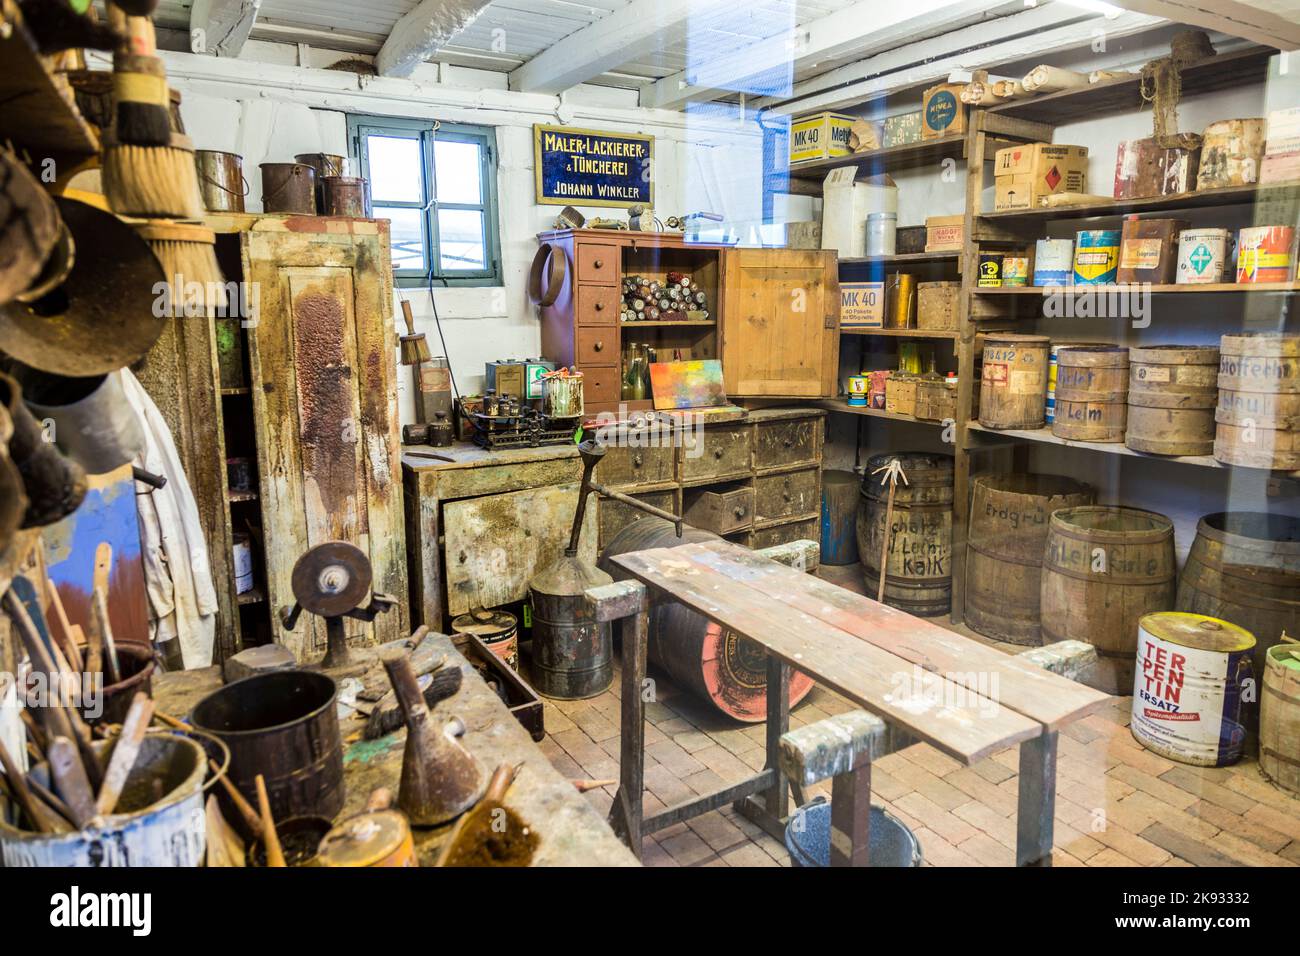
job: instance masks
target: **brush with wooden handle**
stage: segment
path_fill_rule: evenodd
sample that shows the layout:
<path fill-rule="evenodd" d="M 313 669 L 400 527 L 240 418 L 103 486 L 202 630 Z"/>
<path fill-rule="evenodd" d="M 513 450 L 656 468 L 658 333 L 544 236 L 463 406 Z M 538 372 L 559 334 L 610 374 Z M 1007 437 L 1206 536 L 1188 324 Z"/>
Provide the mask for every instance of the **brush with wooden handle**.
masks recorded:
<path fill-rule="evenodd" d="M 95 803 L 94 792 L 88 779 L 75 743 L 69 738 L 59 736 L 51 740 L 48 753 L 48 764 L 56 792 L 71 811 L 74 824 L 81 830 L 100 822 Z"/>
<path fill-rule="evenodd" d="M 112 752 L 96 800 L 96 810 L 99 815 L 106 816 L 112 813 L 116 807 L 131 771 L 135 764 L 154 710 L 153 701 L 142 692 L 136 692 L 122 725 L 121 732 L 113 746 Z"/>
<path fill-rule="evenodd" d="M 492 805 L 501 805 L 522 764 L 515 765 L 503 763 L 497 766 L 490 778 L 483 797 L 478 805 L 460 816 L 446 842 L 443 846 L 435 865 L 439 867 L 447 866 L 465 830 L 467 823 L 479 809 Z"/>
<path fill-rule="evenodd" d="M 251 835 L 256 839 L 261 839 L 263 827 L 262 818 L 230 780 L 226 774 L 222 774 L 219 778 L 221 784 L 227 795 L 241 817 Z M 209 766 L 215 775 L 220 771 L 220 767 L 215 760 L 209 759 Z"/>
<path fill-rule="evenodd" d="M 71 831 L 72 827 L 58 820 L 56 816 L 39 803 L 28 787 L 26 778 L 9 753 L 2 740 L 0 743 L 0 769 L 3 769 L 5 784 L 13 798 L 30 823 L 40 833 L 65 833 Z"/>
<path fill-rule="evenodd" d="M 259 773 L 255 779 L 261 818 L 262 829 L 261 838 L 266 851 L 267 867 L 283 868 L 287 866 L 272 814 L 264 776 Z"/>

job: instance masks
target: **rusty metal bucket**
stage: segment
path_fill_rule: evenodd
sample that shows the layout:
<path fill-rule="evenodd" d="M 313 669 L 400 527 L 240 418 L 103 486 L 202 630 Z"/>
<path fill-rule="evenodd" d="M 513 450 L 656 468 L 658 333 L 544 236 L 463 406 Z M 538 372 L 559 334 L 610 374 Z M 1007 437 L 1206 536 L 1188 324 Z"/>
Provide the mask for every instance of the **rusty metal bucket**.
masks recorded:
<path fill-rule="evenodd" d="M 329 177 L 341 177 L 345 175 L 346 157 L 337 154 L 319 153 L 305 153 L 294 155 L 295 162 L 311 166 L 315 172 L 315 184 L 316 206 L 325 215 L 324 178 Z"/>
<path fill-rule="evenodd" d="M 237 154 L 213 150 L 196 150 L 195 160 L 204 208 L 211 212 L 230 212 L 243 213 L 245 209 L 245 197 L 249 194 L 250 187 L 242 171 L 242 157 Z"/>
<path fill-rule="evenodd" d="M 372 214 L 368 181 L 359 177 L 337 176 L 327 176 L 319 180 L 319 207 L 322 215 L 358 218 L 370 218 Z"/>
<path fill-rule="evenodd" d="M 288 213 L 310 215 L 316 214 L 315 180 L 316 172 L 311 166 L 300 163 L 264 163 L 259 166 L 262 179 L 262 197 L 263 211 L 269 213 Z"/>

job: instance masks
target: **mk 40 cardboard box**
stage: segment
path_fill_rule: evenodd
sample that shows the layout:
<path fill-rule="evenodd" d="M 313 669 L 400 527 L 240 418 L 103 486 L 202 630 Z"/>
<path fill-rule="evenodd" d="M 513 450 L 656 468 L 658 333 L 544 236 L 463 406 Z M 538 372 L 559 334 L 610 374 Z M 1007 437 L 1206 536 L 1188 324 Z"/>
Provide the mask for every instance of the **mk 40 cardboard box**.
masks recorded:
<path fill-rule="evenodd" d="M 855 117 L 831 112 L 824 112 L 797 118 L 791 125 L 789 145 L 789 162 L 792 166 L 800 163 L 848 155 L 853 152 L 848 143 Z"/>
<path fill-rule="evenodd" d="M 1088 153 L 1087 147 L 1035 143 L 1001 149 L 995 155 L 995 212 L 1034 208 L 1041 197 L 1064 192 L 1079 193 L 1086 192 Z"/>

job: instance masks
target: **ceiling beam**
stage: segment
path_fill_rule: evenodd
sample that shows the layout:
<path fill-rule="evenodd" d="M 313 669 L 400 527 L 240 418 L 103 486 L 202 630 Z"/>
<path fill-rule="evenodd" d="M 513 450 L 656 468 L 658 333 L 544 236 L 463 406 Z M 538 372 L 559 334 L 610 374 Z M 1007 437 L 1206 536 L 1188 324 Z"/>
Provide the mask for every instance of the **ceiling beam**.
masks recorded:
<path fill-rule="evenodd" d="M 1246 0 L 1217 0 L 1212 4 L 1199 0 L 1111 0 L 1115 5 L 1137 12 L 1162 16 L 1168 19 L 1209 30 L 1217 31 L 1288 51 L 1300 50 L 1300 1 L 1282 0 L 1269 4 L 1270 9 L 1262 9 L 1263 4 Z"/>
<path fill-rule="evenodd" d="M 685 24 L 694 17 L 704 19 L 723 4 L 723 0 L 632 0 L 632 2 L 559 41 L 510 73 L 509 88 L 513 91 L 556 94 L 658 50 L 665 42 L 663 34 Z"/>
<path fill-rule="evenodd" d="M 417 67 L 471 24 L 487 7 L 492 0 L 424 0 L 398 20 L 375 58 L 378 75 L 392 77 L 409 77 Z"/>
<path fill-rule="evenodd" d="M 898 90 L 942 81 L 954 70 L 995 67 L 1089 45 L 1099 29 L 1109 41 L 1149 30 L 1165 22 L 1161 18 L 1130 13 L 1109 20 L 1080 10 L 1081 19 L 1063 19 L 1061 5 L 1050 8 L 1039 8 L 884 53 L 796 84 L 793 97 L 760 99 L 752 106 L 770 106 L 777 113 L 802 113 L 848 106 Z"/>
<path fill-rule="evenodd" d="M 756 92 L 744 82 L 794 62 L 837 60 L 851 54 L 861 58 L 902 44 L 968 26 L 990 16 L 989 0 L 913 0 L 884 7 L 878 0 L 861 0 L 853 5 L 712 60 L 658 80 L 640 94 L 642 107 L 680 109 L 686 102 L 711 100 L 736 92 Z"/>
<path fill-rule="evenodd" d="M 258 14 L 262 0 L 194 0 L 190 17 L 190 46 L 192 52 L 224 57 L 237 57 L 248 38 Z"/>

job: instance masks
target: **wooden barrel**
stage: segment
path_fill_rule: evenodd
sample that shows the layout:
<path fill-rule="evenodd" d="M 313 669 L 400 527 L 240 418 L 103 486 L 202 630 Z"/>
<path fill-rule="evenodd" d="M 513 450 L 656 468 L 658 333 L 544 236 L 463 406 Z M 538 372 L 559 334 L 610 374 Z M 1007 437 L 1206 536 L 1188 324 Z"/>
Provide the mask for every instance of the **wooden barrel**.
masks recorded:
<path fill-rule="evenodd" d="M 1100 442 L 1123 442 L 1125 434 L 1129 380 L 1129 349 L 1117 346 L 1080 346 L 1060 349 L 1057 356 L 1055 399 L 1055 412 L 1052 428 L 1053 435 L 1070 440 Z"/>
<path fill-rule="evenodd" d="M 983 352 L 980 397 L 980 423 L 986 427 L 997 429 L 1033 429 L 1042 427 L 1045 422 L 1045 402 L 1050 339 L 1045 336 L 998 334 L 986 335 Z"/>
<path fill-rule="evenodd" d="M 1100 664 L 1085 682 L 1108 693 L 1129 694 L 1133 688 L 1138 621 L 1146 613 L 1173 610 L 1176 592 L 1173 523 L 1164 515 L 1137 509 L 1106 506 L 1088 506 L 1056 511 L 1050 519 L 1041 580 L 1041 621 L 1044 644 L 1073 638 L 1096 646 Z"/>
<path fill-rule="evenodd" d="M 1129 354 L 1130 370 L 1127 427 L 1124 444 L 1136 451 L 1171 456 L 1207 455 L 1212 453 L 1215 433 L 1214 410 L 1217 400 L 1218 348 L 1213 346 L 1163 345 L 1131 348 Z"/>
<path fill-rule="evenodd" d="M 1096 499 L 1091 486 L 1064 476 L 1031 474 L 995 474 L 974 478 L 967 544 L 965 622 L 977 632 L 1004 642 L 1032 645 L 1040 645 L 1040 579 L 1049 518 L 1056 510 L 1090 504 Z"/>
<path fill-rule="evenodd" d="M 1221 618 L 1244 628 L 1256 636 L 1255 673 L 1262 674 L 1265 668 L 1265 651 L 1279 641 L 1284 630 L 1292 635 L 1300 634 L 1300 518 L 1256 512 L 1229 512 L 1206 515 L 1198 522 L 1197 533 L 1179 578 L 1176 609 Z"/>
<path fill-rule="evenodd" d="M 1216 416 L 1215 458 L 1223 463 L 1266 469 L 1300 470 L 1300 336 L 1268 333 L 1224 335 L 1220 341 L 1219 394 Z"/>
<path fill-rule="evenodd" d="M 873 597 L 878 593 L 881 559 L 886 538 L 887 486 L 882 487 L 874 470 L 885 466 L 894 458 L 900 459 L 908 484 L 900 482 L 895 491 L 893 519 L 888 530 L 889 545 L 885 570 L 884 603 L 919 616 L 935 616 L 947 613 L 951 606 L 951 555 L 953 487 L 953 461 L 951 456 L 914 452 L 873 456 L 867 462 L 857 517 L 858 547 L 868 594 Z"/>
<path fill-rule="evenodd" d="M 857 564 L 859 560 L 856 531 L 856 515 L 860 484 L 860 478 L 852 471 L 836 470 L 825 470 L 822 475 L 821 532 L 821 564 L 837 566 Z"/>
<path fill-rule="evenodd" d="M 1300 656 L 1300 643 L 1288 642 L 1269 649 L 1267 653 L 1260 700 L 1259 761 L 1260 769 L 1274 784 L 1300 796 Z"/>
<path fill-rule="evenodd" d="M 648 625 L 648 659 L 680 684 L 727 716 L 743 722 L 763 722 L 766 718 L 766 655 L 759 646 L 677 602 L 656 603 L 650 610 Z M 631 576 L 608 560 L 614 555 L 649 549 L 721 540 L 716 534 L 687 526 L 679 539 L 672 524 L 660 518 L 645 517 L 620 530 L 601 553 L 600 567 L 619 581 Z M 792 708 L 812 690 L 813 680 L 797 669 L 791 669 L 789 701 Z"/>

